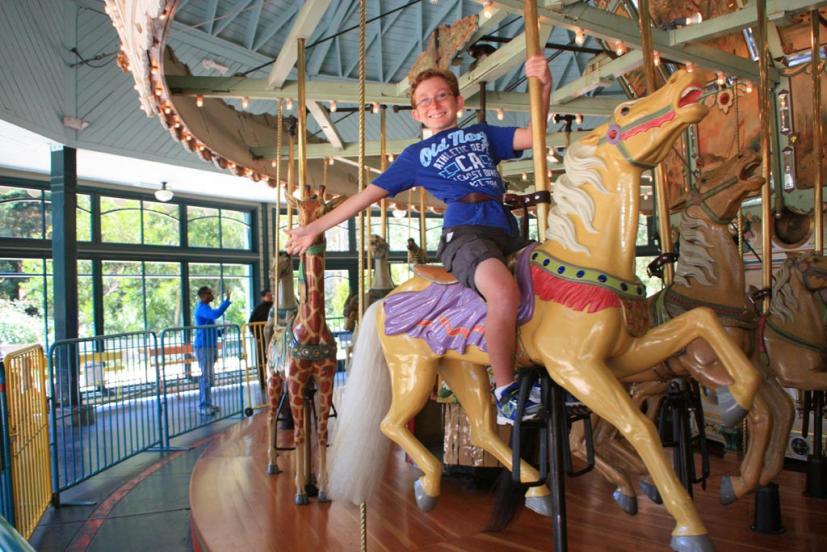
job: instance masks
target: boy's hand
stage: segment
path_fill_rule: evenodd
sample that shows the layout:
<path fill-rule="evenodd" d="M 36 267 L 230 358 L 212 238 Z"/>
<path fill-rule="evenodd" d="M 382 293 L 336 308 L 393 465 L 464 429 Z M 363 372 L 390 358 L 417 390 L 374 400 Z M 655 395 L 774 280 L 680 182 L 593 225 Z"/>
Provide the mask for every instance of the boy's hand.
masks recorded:
<path fill-rule="evenodd" d="M 312 245 L 318 236 L 318 233 L 309 230 L 307 226 L 299 227 L 286 231 L 288 238 L 285 249 L 289 255 L 301 255 Z"/>
<path fill-rule="evenodd" d="M 544 87 L 550 87 L 552 83 L 551 75 L 548 66 L 548 62 L 542 54 L 538 54 L 528 58 L 525 63 L 525 73 L 526 77 L 534 77 L 538 78 Z"/>
<path fill-rule="evenodd" d="M 225 294 L 225 298 L 228 302 L 230 299 L 230 291 L 226 291 Z"/>

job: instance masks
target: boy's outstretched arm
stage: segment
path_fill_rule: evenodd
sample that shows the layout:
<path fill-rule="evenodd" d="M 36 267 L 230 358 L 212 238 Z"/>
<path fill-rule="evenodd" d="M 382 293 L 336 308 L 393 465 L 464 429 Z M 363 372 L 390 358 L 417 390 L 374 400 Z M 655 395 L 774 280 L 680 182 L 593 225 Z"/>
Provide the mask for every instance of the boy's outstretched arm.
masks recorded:
<path fill-rule="evenodd" d="M 364 190 L 350 197 L 333 210 L 327 213 L 318 219 L 305 226 L 286 231 L 288 238 L 285 249 L 289 254 L 296 255 L 304 253 L 313 243 L 319 235 L 328 229 L 354 216 L 365 208 L 388 195 L 387 190 L 370 183 Z"/>
<path fill-rule="evenodd" d="M 525 73 L 527 77 L 537 77 L 542 84 L 542 99 L 543 119 L 547 118 L 549 110 L 550 95 L 552 87 L 552 78 L 548 67 L 548 63 L 543 55 L 539 54 L 530 57 L 526 60 L 525 67 Z M 513 148 L 518 151 L 532 148 L 532 140 L 531 123 L 527 127 L 517 129 L 514 135 L 513 144 Z"/>

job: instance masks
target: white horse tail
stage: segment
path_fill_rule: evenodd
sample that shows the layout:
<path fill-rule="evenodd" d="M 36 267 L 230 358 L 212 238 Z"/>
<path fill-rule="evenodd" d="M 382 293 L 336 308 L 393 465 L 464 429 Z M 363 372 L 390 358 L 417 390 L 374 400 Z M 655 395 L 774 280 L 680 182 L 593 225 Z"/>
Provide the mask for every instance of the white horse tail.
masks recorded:
<path fill-rule="evenodd" d="M 341 405 L 337 408 L 338 414 L 336 434 L 330 453 L 329 474 L 329 494 L 332 499 L 348 501 L 357 505 L 368 500 L 383 474 L 391 442 L 380 432 L 380 423 L 389 410 L 391 395 L 390 375 L 378 335 L 376 320 L 382 301 L 376 301 L 365 313 L 359 325 L 359 332 L 354 346 L 352 367 L 345 386 Z"/>

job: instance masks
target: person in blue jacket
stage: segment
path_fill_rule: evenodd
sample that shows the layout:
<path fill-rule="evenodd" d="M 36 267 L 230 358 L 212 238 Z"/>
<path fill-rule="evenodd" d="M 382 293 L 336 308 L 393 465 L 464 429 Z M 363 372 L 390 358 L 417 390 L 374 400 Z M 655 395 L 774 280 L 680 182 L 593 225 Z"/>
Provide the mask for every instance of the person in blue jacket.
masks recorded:
<path fill-rule="evenodd" d="M 197 293 L 199 301 L 194 313 L 194 322 L 197 327 L 193 348 L 201 370 L 201 376 L 199 384 L 199 411 L 202 415 L 209 416 L 216 414 L 221 408 L 212 405 L 211 388 L 213 384 L 214 366 L 218 357 L 217 341 L 221 331 L 217 328 L 201 326 L 213 326 L 231 304 L 229 291 L 225 293 L 225 299 L 215 310 L 209 306 L 214 298 L 212 290 L 207 286 L 202 286 Z"/>

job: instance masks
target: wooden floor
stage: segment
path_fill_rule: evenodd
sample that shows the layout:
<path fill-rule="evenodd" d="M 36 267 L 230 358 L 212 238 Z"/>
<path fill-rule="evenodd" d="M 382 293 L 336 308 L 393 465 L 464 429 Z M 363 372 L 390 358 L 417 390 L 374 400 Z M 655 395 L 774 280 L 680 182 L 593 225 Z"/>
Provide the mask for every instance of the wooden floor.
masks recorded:
<path fill-rule="evenodd" d="M 194 468 L 190 488 L 190 498 L 194 543 L 206 552 L 245 551 L 354 551 L 359 549 L 359 508 L 341 503 L 312 504 L 300 507 L 293 505 L 294 487 L 290 470 L 291 452 L 280 457 L 281 475 L 266 476 L 266 416 L 260 414 L 228 430 L 205 451 Z M 368 503 L 368 551 L 398 552 L 409 550 L 440 551 L 518 551 L 551 550 L 550 522 L 525 508 L 507 531 L 495 534 L 482 532 L 493 502 L 490 492 L 472 489 L 467 480 L 446 478 L 438 506 L 429 514 L 420 513 L 415 504 L 411 487 L 419 471 L 405 462 L 401 451 L 392 453 L 379 493 Z M 827 551 L 827 501 L 802 497 L 803 474 L 785 471 L 780 479 L 783 520 L 787 532 L 777 536 L 756 534 L 749 529 L 753 513 L 752 497 L 726 507 L 719 505 L 717 492 L 720 478 L 733 464 L 714 458 L 709 491 L 697 490 L 695 501 L 718 552 L 757 551 Z M 667 551 L 673 522 L 664 509 L 639 495 L 640 512 L 632 518 L 621 511 L 610 498 L 611 487 L 594 472 L 566 482 L 570 551 Z"/>

